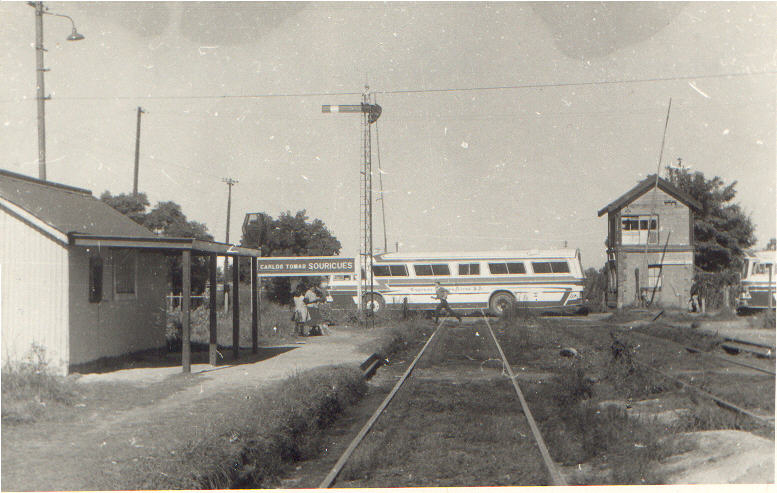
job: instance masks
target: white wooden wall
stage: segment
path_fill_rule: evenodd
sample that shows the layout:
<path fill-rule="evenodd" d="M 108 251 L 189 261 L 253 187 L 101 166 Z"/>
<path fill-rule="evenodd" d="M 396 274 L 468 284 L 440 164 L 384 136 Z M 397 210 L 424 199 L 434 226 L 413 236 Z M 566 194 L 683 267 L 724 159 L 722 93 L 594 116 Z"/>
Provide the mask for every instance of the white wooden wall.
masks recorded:
<path fill-rule="evenodd" d="M 2 329 L 2 365 L 24 360 L 35 343 L 45 349 L 45 355 L 51 369 L 61 374 L 67 371 L 69 349 L 67 333 L 68 317 L 68 264 L 66 247 L 60 242 L 36 229 L 4 209 L 0 209 L 0 322 Z"/>
<path fill-rule="evenodd" d="M 104 248 L 98 252 L 94 249 L 70 247 L 70 364 L 74 365 L 91 362 L 100 358 L 116 356 L 137 351 L 165 347 L 164 331 L 166 322 L 165 299 L 167 288 L 167 265 L 162 254 L 143 250 L 137 251 L 136 296 L 120 296 L 114 295 L 114 249 Z M 103 259 L 103 300 L 98 303 L 89 303 L 89 256 L 98 253 Z"/>

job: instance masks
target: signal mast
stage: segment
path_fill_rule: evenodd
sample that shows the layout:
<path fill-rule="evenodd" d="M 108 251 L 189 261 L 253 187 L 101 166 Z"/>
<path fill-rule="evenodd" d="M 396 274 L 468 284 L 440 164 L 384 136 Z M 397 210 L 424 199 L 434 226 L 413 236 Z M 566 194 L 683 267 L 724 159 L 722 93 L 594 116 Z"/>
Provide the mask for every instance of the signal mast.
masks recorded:
<path fill-rule="evenodd" d="M 362 294 L 365 288 L 369 287 L 369 292 L 373 292 L 374 282 L 372 268 L 373 259 L 372 192 L 372 176 L 371 125 L 377 121 L 381 114 L 382 109 L 379 105 L 370 103 L 369 96 L 369 86 L 365 86 L 361 104 L 355 105 L 322 105 L 322 113 L 362 113 L 362 168 L 360 174 L 360 237 L 359 268 L 356 272 L 357 280 L 357 297 L 359 310 L 364 309 L 364 300 Z M 374 301 L 370 298 L 367 306 L 372 309 Z M 368 279 L 363 278 L 362 273 L 368 276 Z"/>

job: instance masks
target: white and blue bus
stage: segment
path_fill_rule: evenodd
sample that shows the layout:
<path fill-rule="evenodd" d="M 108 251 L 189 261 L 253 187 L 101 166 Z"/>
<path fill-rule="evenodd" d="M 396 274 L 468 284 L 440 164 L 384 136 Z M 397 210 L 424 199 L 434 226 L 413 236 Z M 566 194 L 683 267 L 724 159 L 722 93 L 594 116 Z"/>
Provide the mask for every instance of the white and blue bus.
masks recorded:
<path fill-rule="evenodd" d="M 777 300 L 775 296 L 777 285 L 777 272 L 774 272 L 775 256 L 777 255 L 775 251 L 764 250 L 756 252 L 749 252 L 745 259 L 741 282 L 742 291 L 737 300 L 737 311 L 759 310 L 777 307 Z M 769 300 L 771 296 L 771 305 Z"/>
<path fill-rule="evenodd" d="M 362 271 L 364 307 L 376 312 L 389 307 L 400 307 L 406 302 L 409 309 L 423 310 L 434 309 L 437 305 L 435 294 L 435 283 L 440 282 L 450 293 L 447 300 L 452 309 L 486 309 L 499 316 L 512 302 L 522 307 L 568 312 L 573 312 L 581 309 L 584 280 L 579 251 L 571 249 L 558 250 L 541 250 L 439 253 L 387 253 L 374 256 L 372 287 Z M 330 275 L 325 283 L 330 303 L 340 307 L 354 307 L 358 302 L 357 278 L 355 274 Z"/>

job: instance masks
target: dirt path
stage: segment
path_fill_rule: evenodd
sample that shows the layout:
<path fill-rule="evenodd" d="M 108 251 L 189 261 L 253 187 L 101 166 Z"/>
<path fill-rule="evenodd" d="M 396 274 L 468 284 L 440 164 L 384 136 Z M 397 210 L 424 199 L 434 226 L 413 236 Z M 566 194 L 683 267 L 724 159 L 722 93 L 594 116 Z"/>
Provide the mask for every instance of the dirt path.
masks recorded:
<path fill-rule="evenodd" d="M 369 356 L 371 344 L 382 332 L 378 329 L 373 330 L 339 329 L 327 336 L 306 338 L 303 343 L 290 345 L 291 349 L 255 363 L 214 367 L 193 364 L 191 376 L 180 375 L 180 367 L 124 370 L 111 373 L 85 375 L 79 379 L 79 384 L 86 386 L 103 383 L 126 384 L 117 386 L 137 393 L 136 404 L 124 409 L 117 409 L 108 402 L 96 409 L 86 406 L 76 420 L 67 423 L 49 422 L 3 427 L 2 435 L 2 491 L 123 489 L 121 471 L 136 462 L 167 448 L 170 435 L 186 436 L 203 425 L 205 416 L 217 415 L 233 399 L 250 397 L 256 389 L 304 370 L 327 365 L 358 364 Z M 153 399 L 143 395 L 155 386 L 170 385 L 178 391 Z"/>

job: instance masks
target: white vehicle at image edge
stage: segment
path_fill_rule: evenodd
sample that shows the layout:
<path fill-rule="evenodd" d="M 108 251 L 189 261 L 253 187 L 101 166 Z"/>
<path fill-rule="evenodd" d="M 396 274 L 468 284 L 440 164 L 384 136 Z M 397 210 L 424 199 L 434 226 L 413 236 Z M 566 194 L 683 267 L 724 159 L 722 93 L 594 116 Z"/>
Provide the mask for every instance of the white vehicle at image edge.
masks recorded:
<path fill-rule="evenodd" d="M 517 306 L 554 311 L 573 312 L 581 309 L 584 280 L 579 250 L 560 249 L 556 250 L 533 250 L 478 252 L 412 253 L 386 253 L 373 256 L 372 280 L 362 271 L 363 300 L 366 308 L 379 311 L 388 307 L 400 307 L 406 302 L 409 309 L 427 310 L 436 308 L 435 283 L 440 282 L 450 293 L 447 300 L 453 309 L 486 309 L 499 316 L 507 306 L 515 302 Z M 357 303 L 357 279 L 355 274 L 331 274 L 324 282 L 330 304 L 341 307 L 354 307 Z"/>
<path fill-rule="evenodd" d="M 776 252 L 772 250 L 765 250 L 756 252 L 747 252 L 744 263 L 741 281 L 742 291 L 737 299 L 737 307 L 738 311 L 760 310 L 777 307 L 777 274 L 774 270 Z M 771 304 L 769 299 L 771 296 Z"/>

